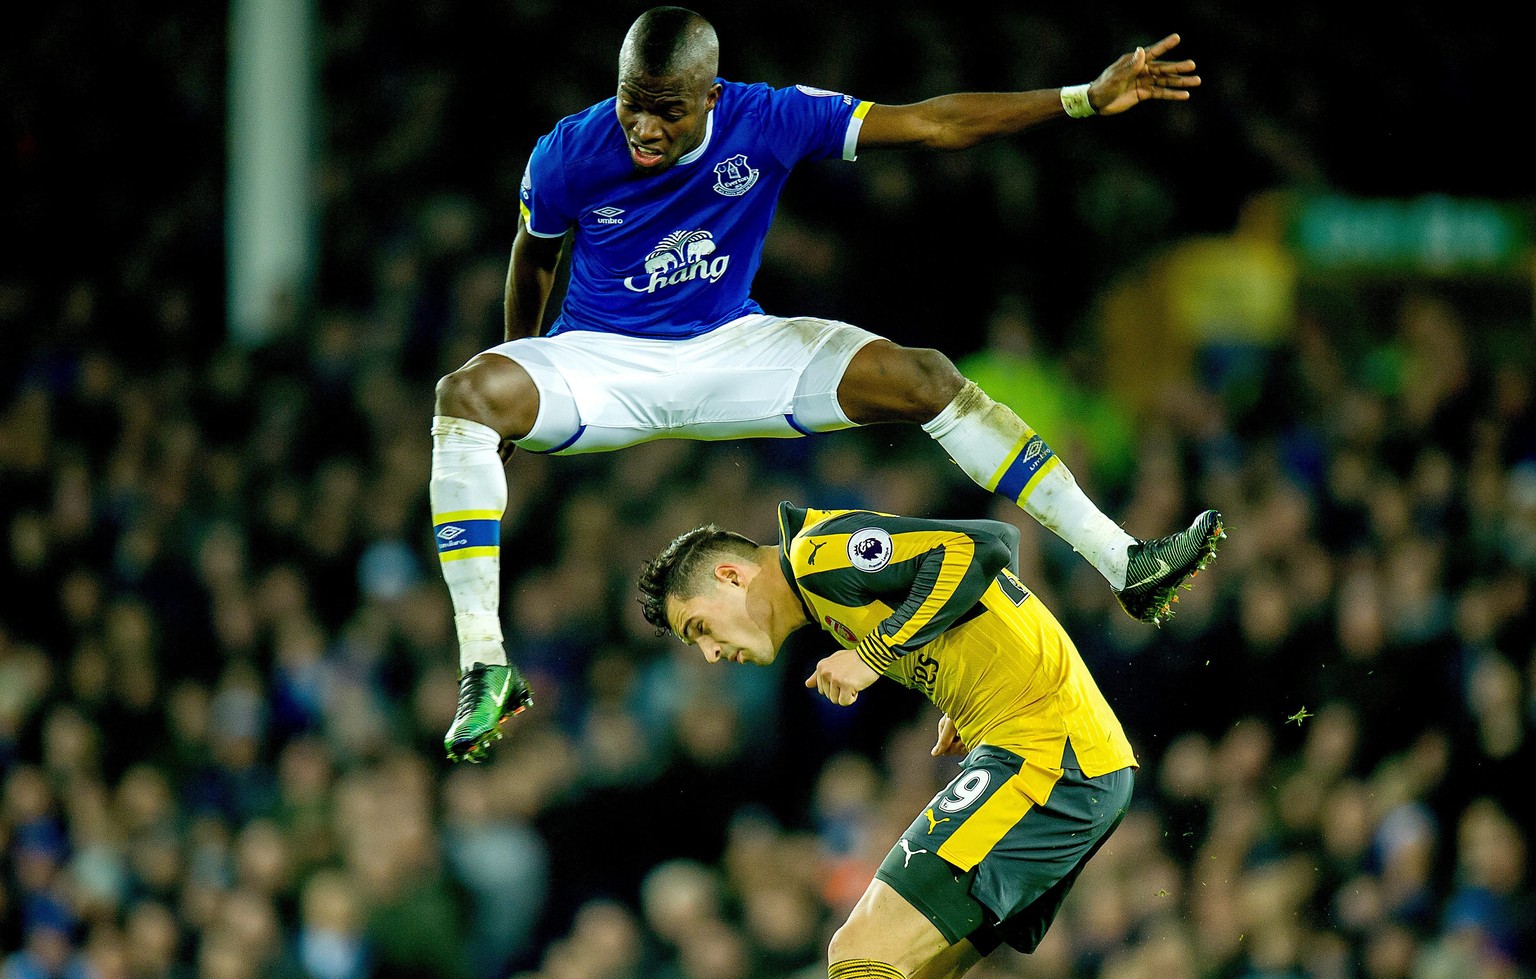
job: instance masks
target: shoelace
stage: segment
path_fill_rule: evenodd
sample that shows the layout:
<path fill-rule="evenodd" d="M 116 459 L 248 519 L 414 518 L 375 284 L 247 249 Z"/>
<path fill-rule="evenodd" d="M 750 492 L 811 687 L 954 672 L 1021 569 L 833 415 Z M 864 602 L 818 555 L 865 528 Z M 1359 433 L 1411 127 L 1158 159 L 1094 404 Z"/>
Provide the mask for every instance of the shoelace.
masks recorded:
<path fill-rule="evenodd" d="M 477 668 L 466 674 L 461 685 L 456 716 L 462 718 L 471 713 L 485 692 L 487 671 L 482 668 Z"/>

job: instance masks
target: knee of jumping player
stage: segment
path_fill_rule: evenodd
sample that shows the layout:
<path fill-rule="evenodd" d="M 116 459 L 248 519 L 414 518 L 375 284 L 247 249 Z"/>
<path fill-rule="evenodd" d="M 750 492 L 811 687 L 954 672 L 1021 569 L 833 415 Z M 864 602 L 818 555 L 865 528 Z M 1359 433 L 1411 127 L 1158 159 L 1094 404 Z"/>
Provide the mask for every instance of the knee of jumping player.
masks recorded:
<path fill-rule="evenodd" d="M 891 343 L 870 343 L 853 358 L 839 388 L 839 398 L 850 420 L 862 424 L 898 421 L 925 423 L 937 415 L 952 401 L 966 380 L 947 356 L 935 349 L 902 347 Z"/>
<path fill-rule="evenodd" d="M 517 439 L 527 434 L 537 418 L 538 404 L 537 388 L 525 370 L 513 360 L 497 356 L 481 356 L 438 380 L 435 393 L 435 415 L 478 422 L 494 429 L 505 438 Z"/>
<path fill-rule="evenodd" d="M 910 421 L 926 422 L 943 410 L 954 398 L 964 384 L 964 378 L 949 358 L 938 350 L 926 348 L 922 349 L 912 349 L 908 352 L 913 364 L 915 378 L 910 395 L 913 411 Z"/>

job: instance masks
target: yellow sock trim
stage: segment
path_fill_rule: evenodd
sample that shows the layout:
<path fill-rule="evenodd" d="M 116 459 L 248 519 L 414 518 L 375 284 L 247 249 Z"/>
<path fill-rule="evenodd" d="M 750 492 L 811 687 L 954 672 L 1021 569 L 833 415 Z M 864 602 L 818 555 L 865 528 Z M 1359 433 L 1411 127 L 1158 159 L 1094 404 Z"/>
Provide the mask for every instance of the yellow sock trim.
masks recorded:
<path fill-rule="evenodd" d="M 464 510 L 442 513 L 434 513 L 432 521 L 434 525 L 471 520 L 490 520 L 501 521 L 503 517 L 503 512 L 499 510 Z"/>
<path fill-rule="evenodd" d="M 472 547 L 455 551 L 441 552 L 439 556 L 441 564 L 470 558 L 483 558 L 487 557 L 494 558 L 499 556 L 499 544 L 490 546 Z"/>
<path fill-rule="evenodd" d="M 995 492 L 1004 475 L 1013 464 L 1030 439 L 1035 436 L 1035 432 L 1026 426 L 1024 432 L 1005 455 L 1003 461 L 982 487 L 989 492 Z"/>
<path fill-rule="evenodd" d="M 847 959 L 829 965 L 829 979 L 906 979 L 903 973 L 889 964 L 870 959 Z"/>

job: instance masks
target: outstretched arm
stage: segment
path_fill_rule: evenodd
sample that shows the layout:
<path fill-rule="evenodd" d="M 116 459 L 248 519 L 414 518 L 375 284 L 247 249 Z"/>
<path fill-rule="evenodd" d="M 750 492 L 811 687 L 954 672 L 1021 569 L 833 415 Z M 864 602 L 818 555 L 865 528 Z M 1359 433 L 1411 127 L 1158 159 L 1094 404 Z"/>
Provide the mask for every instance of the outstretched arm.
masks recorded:
<path fill-rule="evenodd" d="M 1016 134 L 1041 123 L 1066 116 L 1071 89 L 1064 99 L 1063 89 L 1046 89 L 1015 93 L 962 93 L 941 96 L 917 103 L 898 106 L 872 105 L 857 136 L 858 150 L 886 147 L 915 147 L 935 149 L 963 149 L 993 138 Z M 1200 85 L 1193 60 L 1165 61 L 1161 57 L 1180 42 L 1179 34 L 1171 34 L 1157 43 L 1122 55 L 1086 87 L 1087 106 L 1097 115 L 1117 115 L 1146 100 L 1188 100 L 1191 89 Z"/>

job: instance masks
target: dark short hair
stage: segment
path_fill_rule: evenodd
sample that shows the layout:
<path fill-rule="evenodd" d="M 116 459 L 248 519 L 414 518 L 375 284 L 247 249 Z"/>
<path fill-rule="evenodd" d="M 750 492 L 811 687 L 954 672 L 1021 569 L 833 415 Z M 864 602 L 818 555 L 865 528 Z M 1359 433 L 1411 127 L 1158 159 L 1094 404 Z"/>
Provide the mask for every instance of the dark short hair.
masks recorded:
<path fill-rule="evenodd" d="M 659 6 L 646 11 L 632 24 L 624 49 L 631 59 L 629 69 L 653 77 L 670 77 L 682 73 L 707 75 L 710 81 L 717 70 L 718 44 L 714 29 L 707 19 L 691 9 L 674 6 Z"/>
<path fill-rule="evenodd" d="M 714 524 L 707 524 L 686 532 L 673 539 L 657 557 L 643 566 L 638 583 L 640 594 L 639 599 L 645 619 L 662 634 L 670 632 L 666 612 L 666 604 L 669 596 L 684 600 L 699 593 L 705 580 L 709 578 L 718 558 L 729 556 L 755 558 L 759 545 L 743 535 L 724 530 Z"/>

